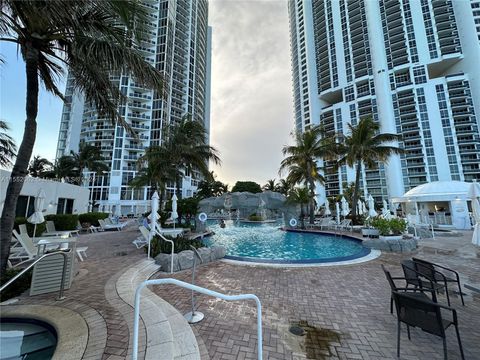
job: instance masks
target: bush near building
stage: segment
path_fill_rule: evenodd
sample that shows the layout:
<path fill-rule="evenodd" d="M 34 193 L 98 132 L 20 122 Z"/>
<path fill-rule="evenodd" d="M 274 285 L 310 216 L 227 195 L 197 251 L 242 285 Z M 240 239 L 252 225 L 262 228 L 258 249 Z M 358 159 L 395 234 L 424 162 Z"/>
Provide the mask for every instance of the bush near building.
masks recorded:
<path fill-rule="evenodd" d="M 185 250 L 191 250 L 190 246 L 193 246 L 197 249 L 206 246 L 199 240 L 191 240 L 187 238 L 183 237 L 174 238 L 170 236 L 166 236 L 164 237 L 170 240 L 173 240 L 174 244 L 174 252 L 178 253 Z M 163 240 L 156 236 L 151 240 L 151 256 L 154 258 L 161 253 L 171 254 L 171 243 Z M 148 247 L 145 247 L 145 251 L 148 252 Z"/>
<path fill-rule="evenodd" d="M 91 225 L 95 226 L 99 226 L 99 224 L 98 220 L 107 218 L 109 215 L 108 213 L 100 212 L 93 212 L 89 213 L 80 214 L 77 219 L 79 220 L 81 224 L 88 223 Z"/>
<path fill-rule="evenodd" d="M 19 231 L 19 225 L 24 224 L 26 224 L 27 232 L 30 237 L 32 237 L 34 231 L 35 225 L 28 222 L 26 217 L 16 217 L 15 220 L 14 225 L 14 229 L 18 231 Z M 46 223 L 44 222 L 45 223 L 37 224 L 36 231 L 35 235 L 36 237 L 41 236 L 42 233 L 46 231 Z"/>
<path fill-rule="evenodd" d="M 59 231 L 76 230 L 78 225 L 79 217 L 77 214 L 53 214 L 49 215 L 46 215 L 45 218 L 46 221 L 53 221 L 55 225 L 55 229 Z"/>

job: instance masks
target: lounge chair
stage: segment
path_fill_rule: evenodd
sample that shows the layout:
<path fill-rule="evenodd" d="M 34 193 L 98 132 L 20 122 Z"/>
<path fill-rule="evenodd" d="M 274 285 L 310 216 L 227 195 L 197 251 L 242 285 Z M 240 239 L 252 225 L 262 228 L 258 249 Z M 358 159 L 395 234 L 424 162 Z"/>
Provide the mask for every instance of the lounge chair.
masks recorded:
<path fill-rule="evenodd" d="M 38 254 L 38 247 L 33 242 L 31 238 L 27 234 L 23 234 L 19 233 L 15 230 L 13 230 L 12 233 L 16 241 L 13 242 L 11 249 L 12 253 L 10 255 L 9 260 L 19 260 L 19 263 L 17 263 L 13 266 L 17 266 L 25 262 L 32 260 L 36 258 Z M 56 245 L 47 246 L 46 249 L 49 250 L 53 250 L 58 249 L 59 245 L 55 244 Z"/>
<path fill-rule="evenodd" d="M 426 300 L 430 300 L 437 303 L 436 292 L 431 288 L 419 288 L 421 289 L 411 288 L 407 287 L 406 278 L 404 277 L 392 277 L 391 273 L 385 268 L 383 264 L 381 266 L 384 272 L 391 289 L 392 295 L 390 301 L 390 313 L 393 313 L 393 301 L 394 303 L 393 292 L 395 291 L 400 292 L 400 291 L 408 295 L 408 296 L 422 299 Z M 396 280 L 402 280 L 405 282 L 405 286 L 399 288 L 395 283 Z M 430 293 L 430 297 L 426 294 L 426 293 Z"/>
<path fill-rule="evenodd" d="M 123 222 L 114 222 L 110 219 L 112 218 L 107 218 L 103 221 L 108 225 L 112 225 L 120 227 L 122 229 L 128 225 L 129 225 L 129 221 Z"/>
<path fill-rule="evenodd" d="M 418 327 L 424 331 L 442 338 L 443 344 L 444 359 L 447 360 L 447 347 L 445 330 L 452 325 L 455 327 L 458 343 L 460 349 L 461 359 L 465 359 L 459 332 L 458 325 L 457 313 L 455 309 L 441 305 L 430 300 L 423 299 L 412 297 L 405 293 L 393 290 L 392 294 L 396 306 L 397 318 L 397 357 L 400 357 L 401 322 L 407 325 L 408 338 L 411 340 L 409 326 Z M 448 320 L 442 317 L 442 310 L 447 310 L 451 312 L 452 320 Z"/>
<path fill-rule="evenodd" d="M 141 233 L 141 236 L 136 239 L 132 242 L 136 247 L 138 249 L 139 249 L 148 244 L 149 236 L 150 236 L 149 233 L 148 229 L 142 225 L 138 227 Z"/>
<path fill-rule="evenodd" d="M 445 267 L 441 265 L 430 262 L 426 260 L 416 258 L 412 258 L 416 268 L 416 270 L 420 272 L 433 282 L 437 284 L 439 283 L 443 285 L 447 294 L 448 299 L 448 283 L 456 283 L 461 297 L 462 305 L 465 305 L 459 276 L 457 272 L 452 269 Z"/>
<path fill-rule="evenodd" d="M 70 237 L 74 235 L 74 233 L 77 237 L 79 234 L 79 230 L 75 230 L 57 231 L 55 227 L 55 225 L 53 221 L 47 221 L 46 223 L 46 227 L 47 231 L 43 233 L 42 232 L 42 237 L 50 236 L 59 237 Z"/>
<path fill-rule="evenodd" d="M 103 231 L 114 230 L 121 231 L 123 227 L 117 224 L 108 224 L 104 221 L 106 220 L 99 219 L 98 221 L 102 230 Z"/>
<path fill-rule="evenodd" d="M 351 219 L 343 219 L 338 225 L 336 224 L 332 224 L 333 229 L 343 231 L 352 231 L 353 229 L 352 225 L 351 224 Z"/>

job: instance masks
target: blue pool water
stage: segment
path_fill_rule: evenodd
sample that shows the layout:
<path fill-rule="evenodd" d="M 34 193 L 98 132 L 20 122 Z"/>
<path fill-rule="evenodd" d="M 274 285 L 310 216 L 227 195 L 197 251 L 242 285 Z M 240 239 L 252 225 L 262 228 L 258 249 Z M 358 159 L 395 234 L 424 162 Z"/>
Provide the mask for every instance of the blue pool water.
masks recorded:
<path fill-rule="evenodd" d="M 56 333 L 52 326 L 36 320 L 24 319 L 6 319 L 2 318 L 0 322 L 0 360 L 48 360 L 52 358 L 56 347 L 57 341 Z"/>
<path fill-rule="evenodd" d="M 279 224 L 256 224 L 227 221 L 225 228 L 221 228 L 217 222 L 208 226 L 215 234 L 204 239 L 204 243 L 208 246 L 224 246 L 227 251 L 227 258 L 250 261 L 288 263 L 316 263 L 349 260 L 367 255 L 370 250 L 362 246 L 361 242 L 351 238 L 331 235 L 284 231 L 279 230 Z"/>

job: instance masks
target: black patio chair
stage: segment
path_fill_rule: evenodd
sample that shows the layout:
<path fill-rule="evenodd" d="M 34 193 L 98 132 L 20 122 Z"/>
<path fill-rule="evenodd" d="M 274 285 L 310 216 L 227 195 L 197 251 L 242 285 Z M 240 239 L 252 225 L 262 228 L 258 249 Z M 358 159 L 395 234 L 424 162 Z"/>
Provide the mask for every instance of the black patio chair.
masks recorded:
<path fill-rule="evenodd" d="M 456 283 L 458 287 L 463 307 L 465 306 L 460 280 L 458 273 L 454 270 L 438 264 L 430 262 L 426 260 L 415 258 L 411 258 L 415 263 L 417 271 L 418 271 L 424 274 L 434 282 L 437 283 L 441 282 L 445 285 L 445 289 L 447 293 L 447 300 L 448 298 L 448 292 L 447 283 Z M 447 274 L 443 273 L 447 272 Z"/>
<path fill-rule="evenodd" d="M 416 264 L 413 260 L 403 260 L 401 264 L 407 284 L 407 288 L 409 285 L 413 285 L 415 289 L 427 288 L 435 290 L 438 293 L 445 290 L 447 294 L 447 302 L 450 307 L 450 302 L 446 286 L 446 284 L 440 284 L 432 279 L 422 272 L 417 269 Z"/>
<path fill-rule="evenodd" d="M 392 277 L 390 271 L 386 269 L 382 263 L 381 267 L 384 272 L 391 289 L 392 293 L 395 291 L 400 292 L 400 291 L 405 293 L 409 296 L 432 301 L 437 302 L 436 293 L 432 288 L 423 287 L 418 289 L 405 287 L 399 287 L 395 284 L 395 280 L 401 280 L 406 281 L 406 277 Z M 393 313 L 393 294 L 390 300 L 390 313 Z M 432 296 L 430 297 L 426 294 L 428 293 Z"/>
<path fill-rule="evenodd" d="M 454 325 L 460 350 L 462 360 L 465 360 L 459 332 L 457 314 L 455 309 L 436 303 L 430 300 L 426 300 L 409 296 L 406 293 L 395 291 L 392 294 L 395 302 L 397 315 L 397 357 L 400 357 L 400 348 L 401 326 L 402 322 L 406 324 L 408 333 L 410 326 L 419 328 L 428 333 L 441 337 L 443 341 L 443 345 L 444 359 L 447 360 L 447 350 L 446 335 L 445 331 L 449 326 Z M 450 311 L 452 315 L 452 321 L 442 318 L 442 309 Z"/>

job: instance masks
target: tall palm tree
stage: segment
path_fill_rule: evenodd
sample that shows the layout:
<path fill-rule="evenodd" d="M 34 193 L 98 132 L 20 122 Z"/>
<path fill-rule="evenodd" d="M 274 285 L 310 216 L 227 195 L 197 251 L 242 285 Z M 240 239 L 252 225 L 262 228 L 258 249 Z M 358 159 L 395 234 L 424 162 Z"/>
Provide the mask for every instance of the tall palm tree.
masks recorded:
<path fill-rule="evenodd" d="M 278 184 L 277 184 L 275 179 L 270 179 L 266 181 L 268 182 L 262 187 L 263 192 L 264 191 L 277 191 L 278 189 Z"/>
<path fill-rule="evenodd" d="M 286 196 L 288 196 L 291 191 L 293 190 L 294 186 L 294 184 L 293 184 L 286 179 L 280 179 L 279 182 L 277 191 Z"/>
<path fill-rule="evenodd" d="M 332 158 L 335 154 L 334 140 L 324 137 L 324 131 L 320 126 L 316 126 L 302 133 L 298 132 L 294 134 L 295 138 L 295 145 L 287 146 L 283 147 L 283 155 L 286 156 L 282 161 L 280 167 L 279 174 L 288 170 L 287 181 L 293 184 L 301 184 L 306 186 L 309 190 L 311 199 L 309 206 L 310 223 L 314 223 L 314 215 L 315 203 L 314 203 L 316 183 L 324 184 L 324 179 L 321 173 L 321 169 L 318 165 L 318 160 Z"/>
<path fill-rule="evenodd" d="M 12 161 L 16 154 L 17 149 L 14 140 L 6 133 L 10 130 L 8 124 L 4 121 L 0 120 L 0 165 L 5 167 L 11 165 Z"/>
<path fill-rule="evenodd" d="M 375 168 L 378 162 L 387 162 L 390 156 L 395 154 L 399 154 L 404 151 L 391 143 L 399 140 L 400 136 L 396 134 L 384 133 L 379 133 L 380 129 L 379 124 L 373 121 L 369 116 L 360 120 L 356 126 L 349 125 L 349 134 L 339 138 L 340 142 L 338 149 L 340 156 L 338 160 L 339 165 L 345 164 L 356 169 L 355 186 L 351 205 L 353 218 L 356 218 L 356 206 L 359 195 L 360 177 L 362 164 L 367 168 Z"/>
<path fill-rule="evenodd" d="M 59 179 L 57 180 L 64 179 L 68 182 L 72 182 L 71 179 L 75 179 L 78 174 L 77 169 L 77 165 L 72 157 L 68 155 L 64 155 L 64 156 L 57 158 L 50 171 L 44 172 L 44 176 L 48 178 Z"/>
<path fill-rule="evenodd" d="M 42 177 L 46 174 L 52 170 L 53 165 L 50 161 L 45 158 L 44 158 L 39 155 L 33 157 L 33 159 L 30 163 L 28 169 L 28 174 L 33 177 Z"/>
<path fill-rule="evenodd" d="M 190 116 L 185 116 L 180 123 L 170 126 L 167 137 L 161 147 L 169 154 L 169 159 L 176 172 L 176 180 L 177 188 L 180 188 L 181 181 L 185 173 L 195 170 L 200 172 L 203 176 L 207 177 L 211 176 L 209 169 L 209 162 L 211 161 L 216 164 L 221 164 L 218 150 L 207 143 L 207 134 L 203 124 L 190 118 Z M 181 199 L 181 194 L 178 195 Z"/>
<path fill-rule="evenodd" d="M 167 182 L 175 180 L 175 170 L 172 166 L 169 156 L 165 148 L 157 146 L 147 147 L 144 155 L 139 158 L 137 166 L 138 164 L 139 171 L 135 177 L 130 183 L 128 184 L 135 188 L 141 188 L 147 186 L 154 188 L 159 192 L 160 202 L 162 205 Z"/>
<path fill-rule="evenodd" d="M 25 178 L 36 137 L 39 84 L 42 83 L 46 90 L 63 99 L 64 98 L 58 87 L 58 81 L 64 74 L 64 69 L 68 68 L 72 84 L 75 90 L 83 93 L 87 102 L 94 106 L 99 115 L 125 125 L 123 118 L 117 110 L 119 104 L 125 102 L 125 97 L 117 86 L 110 81 L 110 74 L 123 74 L 132 75 L 139 84 L 156 89 L 161 93 L 162 81 L 161 73 L 143 59 L 142 54 L 131 45 L 141 45 L 143 30 L 142 23 L 148 18 L 139 1 L 131 0 L 118 1 L 112 0 L 78 0 L 74 1 L 52 0 L 45 1 L 31 0 L 1 0 L 0 5 L 0 41 L 16 43 L 25 62 L 26 80 L 26 117 L 24 134 L 11 175 L 16 181 L 9 182 L 0 224 L 0 271 L 6 268 L 17 200 Z"/>
<path fill-rule="evenodd" d="M 109 170 L 109 167 L 105 163 L 100 149 L 97 147 L 83 143 L 80 144 L 78 153 L 71 151 L 70 155 L 73 161 L 76 165 L 75 169 L 79 185 L 82 181 L 83 173 L 83 169 L 87 169 L 92 172 L 101 173 Z"/>

